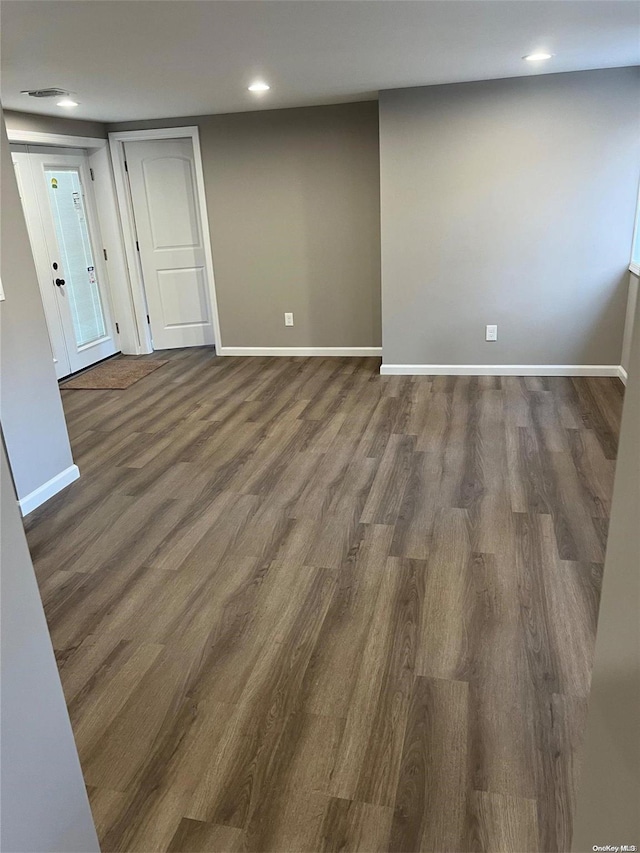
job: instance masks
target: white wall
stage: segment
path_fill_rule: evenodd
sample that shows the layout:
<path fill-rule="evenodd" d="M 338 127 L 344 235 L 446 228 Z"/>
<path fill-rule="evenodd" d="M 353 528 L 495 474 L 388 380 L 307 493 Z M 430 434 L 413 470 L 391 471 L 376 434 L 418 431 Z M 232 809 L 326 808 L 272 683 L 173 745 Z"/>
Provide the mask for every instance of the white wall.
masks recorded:
<path fill-rule="evenodd" d="M 0 767 L 0 794 L 2 809 L 0 848 L 4 853 L 95 853 L 99 848 L 54 655 L 11 480 L 4 446 L 0 442 L 1 466 L 0 522 L 2 531 L 0 547 L 1 585 L 1 667 L 2 673 Z"/>
<path fill-rule="evenodd" d="M 27 499 L 45 484 L 66 472 L 69 477 L 75 474 L 69 439 L 54 368 L 42 302 L 5 129 L 3 122 L 0 140 L 2 167 L 0 272 L 6 299 L 0 303 L 0 415 L 16 491 L 20 499 Z"/>

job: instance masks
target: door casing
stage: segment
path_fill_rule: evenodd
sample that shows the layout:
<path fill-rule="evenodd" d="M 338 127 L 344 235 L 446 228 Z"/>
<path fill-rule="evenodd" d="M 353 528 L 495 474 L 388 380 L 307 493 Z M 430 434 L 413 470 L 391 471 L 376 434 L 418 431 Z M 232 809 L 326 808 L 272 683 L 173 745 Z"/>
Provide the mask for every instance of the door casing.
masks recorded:
<path fill-rule="evenodd" d="M 147 316 L 144 283 L 139 255 L 136 248 L 136 235 L 132 204 L 125 167 L 124 142 L 131 141 L 191 138 L 193 147 L 197 192 L 204 247 L 205 259 L 216 351 L 220 353 L 222 346 L 209 227 L 198 126 L 185 126 L 133 131 L 117 131 L 108 134 L 115 182 L 115 188 L 122 227 L 123 239 L 130 277 L 130 290 L 137 332 L 140 343 L 140 352 L 151 353 L 153 348 Z"/>
<path fill-rule="evenodd" d="M 122 353 L 136 355 L 149 351 L 142 346 L 139 336 L 134 308 L 130 276 L 125 249 L 116 193 L 108 138 L 89 137 L 15 129 L 7 129 L 8 141 L 15 143 L 85 149 L 88 155 L 89 166 L 93 172 L 93 188 L 102 239 L 102 247 L 107 253 L 106 266 L 108 271 L 113 309 L 113 319 L 118 325 L 120 349 Z"/>

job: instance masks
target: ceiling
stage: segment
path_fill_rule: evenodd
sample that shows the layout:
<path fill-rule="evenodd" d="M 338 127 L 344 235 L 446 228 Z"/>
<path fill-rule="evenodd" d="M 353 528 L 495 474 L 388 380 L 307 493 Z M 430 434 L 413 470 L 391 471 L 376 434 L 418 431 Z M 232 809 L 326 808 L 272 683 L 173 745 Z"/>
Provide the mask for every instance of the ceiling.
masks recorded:
<path fill-rule="evenodd" d="M 375 98 L 382 89 L 640 64 L 640 3 L 629 0 L 389 0 L 98 0 L 6 0 L 2 4 L 2 100 L 5 108 L 104 121 L 117 121 L 335 103 Z M 72 112 L 56 106 L 54 100 L 38 100 L 19 94 L 22 89 L 56 86 L 76 93 L 81 105 Z M 555 56 L 541 65 L 525 62 L 522 55 L 543 49 Z M 255 77 L 269 81 L 272 90 L 260 96 L 246 91 Z"/>

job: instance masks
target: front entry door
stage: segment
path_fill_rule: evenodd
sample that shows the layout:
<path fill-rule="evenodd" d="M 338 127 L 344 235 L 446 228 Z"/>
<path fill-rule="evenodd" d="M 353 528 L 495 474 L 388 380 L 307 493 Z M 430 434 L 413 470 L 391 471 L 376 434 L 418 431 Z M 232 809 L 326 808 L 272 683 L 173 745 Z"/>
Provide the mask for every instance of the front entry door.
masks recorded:
<path fill-rule="evenodd" d="M 197 189 L 193 145 L 191 139 L 166 139 L 168 140 L 126 142 L 124 147 L 148 310 L 154 349 L 197 346 L 215 343 L 209 283 L 206 269 L 203 233 Z"/>
<path fill-rule="evenodd" d="M 57 375 L 60 378 L 85 368 L 119 350 L 111 318 L 105 271 L 98 236 L 99 232 L 90 187 L 90 175 L 85 152 L 81 150 L 14 145 L 12 154 L 38 276 Z"/>

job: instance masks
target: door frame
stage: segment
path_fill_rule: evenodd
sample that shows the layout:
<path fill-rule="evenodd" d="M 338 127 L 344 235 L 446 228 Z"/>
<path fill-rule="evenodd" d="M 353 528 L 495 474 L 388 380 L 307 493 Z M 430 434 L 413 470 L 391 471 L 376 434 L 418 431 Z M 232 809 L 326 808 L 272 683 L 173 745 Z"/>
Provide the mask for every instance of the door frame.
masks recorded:
<path fill-rule="evenodd" d="M 192 140 L 194 157 L 196 186 L 205 256 L 205 265 L 208 281 L 208 294 L 210 299 L 216 352 L 221 354 L 222 346 L 211 243 L 199 133 L 198 126 L 183 126 L 127 131 L 116 131 L 108 134 L 115 181 L 115 189 L 122 226 L 124 244 L 130 275 L 131 298 L 134 308 L 136 326 L 143 352 L 153 352 L 150 328 L 147 320 L 146 299 L 140 258 L 136 246 L 136 237 L 131 196 L 125 168 L 124 144 L 128 142 L 187 138 Z"/>
<path fill-rule="evenodd" d="M 137 355 L 149 351 L 142 346 L 137 327 L 125 246 L 119 213 L 108 139 L 14 129 L 7 129 L 9 143 L 86 149 L 93 176 L 93 193 L 95 198 L 99 228 L 103 244 L 98 250 L 103 249 L 107 251 L 106 267 L 108 272 L 106 284 L 110 295 L 117 340 L 122 353 Z"/>
<path fill-rule="evenodd" d="M 19 178 L 31 244 L 37 271 L 45 315 L 53 349 L 55 340 L 54 361 L 65 352 L 67 363 L 59 380 L 77 371 L 82 370 L 122 350 L 117 328 L 105 252 L 94 189 L 95 173 L 90 164 L 87 148 L 80 149 L 11 143 L 13 147 L 25 148 L 25 152 L 15 152 L 29 173 L 28 177 L 21 171 Z M 69 297 L 62 297 L 57 287 L 52 287 L 52 279 L 61 272 L 68 278 L 73 272 L 65 265 L 50 193 L 44 171 L 48 167 L 77 173 L 83 198 L 84 213 L 92 260 L 97 276 L 99 298 L 104 324 L 104 334 L 83 344 L 78 343 Z M 63 267 L 56 273 L 52 272 L 51 264 L 54 260 Z"/>

